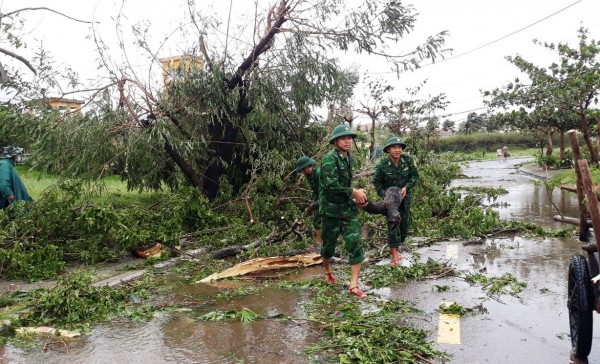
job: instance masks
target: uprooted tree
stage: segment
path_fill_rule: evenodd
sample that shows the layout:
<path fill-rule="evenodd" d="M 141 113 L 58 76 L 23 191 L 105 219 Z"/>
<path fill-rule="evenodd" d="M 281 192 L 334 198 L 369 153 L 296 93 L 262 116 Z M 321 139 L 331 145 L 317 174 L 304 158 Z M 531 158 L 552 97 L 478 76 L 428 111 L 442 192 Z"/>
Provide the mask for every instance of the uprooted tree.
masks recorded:
<path fill-rule="evenodd" d="M 399 2 L 370 1 L 353 10 L 341 1 L 309 2 L 305 0 L 282 0 L 270 7 L 265 15 L 248 21 L 248 26 L 234 36 L 217 28 L 217 20 L 203 16 L 189 0 L 186 20 L 197 33 L 197 43 L 185 46 L 187 59 L 165 84 L 143 80 L 129 63 L 115 68 L 100 38 L 96 37 L 103 65 L 111 74 L 112 84 L 95 89 L 96 111 L 78 120 L 74 118 L 47 119 L 47 125 L 31 132 L 31 138 L 36 140 L 34 159 L 39 166 L 69 175 L 97 175 L 108 172 L 120 174 L 131 188 L 157 189 L 166 184 L 171 187 L 183 184 L 192 184 L 213 200 L 222 189 L 234 195 L 256 182 L 264 170 L 275 171 L 280 176 L 290 170 L 291 160 L 315 150 L 327 131 L 320 123 L 315 123 L 315 107 L 345 103 L 352 94 L 357 77 L 344 70 L 339 58 L 350 52 L 385 57 L 398 72 L 415 68 L 423 59 L 436 60 L 443 52 L 445 32 L 436 34 L 414 49 L 402 52 L 398 43 L 415 27 L 416 14 L 413 8 Z M 160 64 L 143 28 L 136 26 L 137 45 L 146 51 L 154 66 Z M 224 40 L 217 34 L 227 34 Z"/>

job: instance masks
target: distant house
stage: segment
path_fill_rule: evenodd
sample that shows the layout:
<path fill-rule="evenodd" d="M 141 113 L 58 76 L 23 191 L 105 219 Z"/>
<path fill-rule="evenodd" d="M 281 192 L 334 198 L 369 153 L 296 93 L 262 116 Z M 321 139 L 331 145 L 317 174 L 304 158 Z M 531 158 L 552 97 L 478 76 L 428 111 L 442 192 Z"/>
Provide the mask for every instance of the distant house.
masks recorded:
<path fill-rule="evenodd" d="M 64 113 L 74 113 L 81 114 L 85 102 L 81 100 L 64 98 L 60 97 L 46 97 L 48 98 L 39 99 L 30 101 L 29 104 L 33 105 L 44 106 L 57 110 Z"/>
<path fill-rule="evenodd" d="M 366 123 L 360 124 L 356 126 L 356 130 L 365 133 L 370 133 L 373 126 L 372 122 L 368 122 Z M 375 125 L 376 129 L 377 128 L 382 124 L 380 122 L 376 122 Z"/>
<path fill-rule="evenodd" d="M 176 56 L 159 59 L 162 66 L 163 81 L 165 86 L 175 81 L 183 79 L 191 70 L 200 68 L 203 66 L 203 62 L 200 58 L 186 55 L 181 56 Z"/>

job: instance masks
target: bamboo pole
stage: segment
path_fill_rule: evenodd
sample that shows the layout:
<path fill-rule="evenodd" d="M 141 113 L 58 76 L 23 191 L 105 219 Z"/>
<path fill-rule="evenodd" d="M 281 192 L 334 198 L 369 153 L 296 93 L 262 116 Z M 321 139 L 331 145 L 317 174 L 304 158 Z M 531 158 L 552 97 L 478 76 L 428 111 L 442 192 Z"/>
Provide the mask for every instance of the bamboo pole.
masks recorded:
<path fill-rule="evenodd" d="M 580 223 L 579 240 L 585 242 L 589 242 L 588 226 L 587 222 L 589 218 L 589 213 L 585 203 L 585 195 L 579 163 L 582 159 L 576 130 L 569 130 L 568 133 L 573 153 L 574 163 L 576 175 L 576 181 L 577 193 L 580 216 Z M 597 201 L 597 198 L 592 199 Z"/>
<path fill-rule="evenodd" d="M 582 180 L 585 190 L 589 207 L 590 212 L 592 217 L 592 225 L 594 230 L 594 234 L 596 238 L 596 245 L 599 252 L 600 250 L 600 229 L 600 204 L 596 195 L 592 188 L 592 182 L 588 166 L 587 161 L 582 159 L 578 163 L 581 172 Z"/>

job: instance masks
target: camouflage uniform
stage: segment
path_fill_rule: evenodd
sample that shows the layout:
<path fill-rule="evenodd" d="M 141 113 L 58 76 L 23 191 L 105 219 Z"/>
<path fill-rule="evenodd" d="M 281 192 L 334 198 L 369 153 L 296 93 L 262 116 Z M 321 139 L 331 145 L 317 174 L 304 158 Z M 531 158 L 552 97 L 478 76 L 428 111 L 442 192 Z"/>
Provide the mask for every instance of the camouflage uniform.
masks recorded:
<path fill-rule="evenodd" d="M 311 175 L 306 175 L 308 181 L 312 191 L 312 201 L 319 201 L 319 189 L 320 169 L 315 164 L 313 167 L 313 171 Z M 313 223 L 314 229 L 320 230 L 321 225 L 321 216 L 320 211 L 316 211 L 313 218 Z"/>
<path fill-rule="evenodd" d="M 352 190 L 350 186 L 352 177 L 352 169 L 353 161 L 349 152 L 347 158 L 336 148 L 324 156 L 321 164 L 319 184 L 319 191 L 320 211 L 322 219 L 321 231 L 323 240 L 323 244 L 321 248 L 321 256 L 325 259 L 329 259 L 333 256 L 338 237 L 341 233 L 344 240 L 346 248 L 349 254 L 349 263 L 352 265 L 360 263 L 365 260 L 361 232 L 361 227 L 358 218 L 358 209 L 352 201 Z"/>
<path fill-rule="evenodd" d="M 410 215 L 411 192 L 419 178 L 419 174 L 413 159 L 411 156 L 402 153 L 397 168 L 394 164 L 389 156 L 383 158 L 376 167 L 373 182 L 378 195 L 383 198 L 385 195 L 385 190 L 390 186 L 406 187 L 406 195 L 401 204 L 399 210 L 402 220 L 400 224 L 397 228 L 393 229 L 388 225 L 388 245 L 391 247 L 397 247 L 404 243 L 408 234 L 408 230 Z"/>

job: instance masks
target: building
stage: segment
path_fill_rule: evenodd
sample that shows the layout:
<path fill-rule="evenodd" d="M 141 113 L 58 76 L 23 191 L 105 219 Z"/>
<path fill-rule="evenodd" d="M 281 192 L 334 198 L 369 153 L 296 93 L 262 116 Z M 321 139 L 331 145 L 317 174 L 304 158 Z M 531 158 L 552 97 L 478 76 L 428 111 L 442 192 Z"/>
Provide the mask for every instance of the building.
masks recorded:
<path fill-rule="evenodd" d="M 76 112 L 81 114 L 81 110 L 84 104 L 84 101 L 74 99 L 58 98 L 47 98 L 43 100 L 52 108 L 60 111 L 71 112 Z"/>
<path fill-rule="evenodd" d="M 59 97 L 45 97 L 47 98 L 33 100 L 27 103 L 30 105 L 40 107 L 46 107 L 54 109 L 59 111 L 64 114 L 69 113 L 76 113 L 80 115 L 82 114 L 82 109 L 85 103 L 84 101 L 75 99 L 71 99 Z"/>
<path fill-rule="evenodd" d="M 373 125 L 372 121 L 367 121 L 369 122 L 366 122 L 356 125 L 355 130 L 359 131 L 363 133 L 370 133 L 372 129 Z M 381 125 L 382 124 L 378 121 L 376 121 L 375 124 L 375 128 L 378 129 Z"/>
<path fill-rule="evenodd" d="M 163 79 L 164 84 L 167 85 L 174 81 L 183 79 L 188 73 L 194 69 L 200 69 L 203 65 L 201 58 L 185 55 L 183 56 L 177 56 L 158 59 L 161 62 Z"/>

